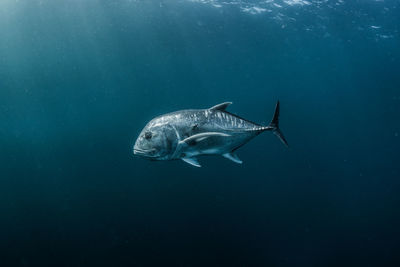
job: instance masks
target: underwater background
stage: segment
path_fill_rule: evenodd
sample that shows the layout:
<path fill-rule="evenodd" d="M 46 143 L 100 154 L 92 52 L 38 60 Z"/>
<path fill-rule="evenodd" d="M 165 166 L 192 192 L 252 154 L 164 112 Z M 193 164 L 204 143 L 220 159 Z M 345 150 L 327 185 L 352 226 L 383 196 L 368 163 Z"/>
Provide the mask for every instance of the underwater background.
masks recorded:
<path fill-rule="evenodd" d="M 0 0 L 0 266 L 400 266 L 400 119 L 400 0 L 270 0 L 264 1 L 174 0 Z M 186 108 L 207 108 L 225 101 L 233 101 L 228 111 L 253 121 L 266 124 L 271 119 L 276 100 L 281 102 L 280 126 L 290 145 L 288 150 L 269 132 L 261 135 L 237 151 L 244 164 L 240 165 L 218 156 L 199 157 L 203 168 L 195 168 L 181 161 L 153 162 L 132 156 L 132 146 L 140 131 L 150 119 L 161 114 Z"/>

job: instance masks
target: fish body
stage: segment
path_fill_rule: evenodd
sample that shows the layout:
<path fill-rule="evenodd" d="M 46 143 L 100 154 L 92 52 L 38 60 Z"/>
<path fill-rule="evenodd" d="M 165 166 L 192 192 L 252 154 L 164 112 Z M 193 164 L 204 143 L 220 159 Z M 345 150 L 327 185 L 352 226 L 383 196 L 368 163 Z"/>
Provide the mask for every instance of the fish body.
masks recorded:
<path fill-rule="evenodd" d="M 200 155 L 221 155 L 237 163 L 242 163 L 235 153 L 235 151 L 256 136 L 265 131 L 271 130 L 278 136 L 285 145 L 288 145 L 278 126 L 279 112 L 279 102 L 277 103 L 273 119 L 267 127 L 244 119 L 225 110 L 232 102 L 226 102 L 207 109 L 194 109 L 177 111 L 159 116 L 150 121 L 141 132 L 135 143 L 134 150 L 134 154 L 154 160 L 168 160 L 181 159 L 194 166 L 200 167 L 196 157 Z"/>

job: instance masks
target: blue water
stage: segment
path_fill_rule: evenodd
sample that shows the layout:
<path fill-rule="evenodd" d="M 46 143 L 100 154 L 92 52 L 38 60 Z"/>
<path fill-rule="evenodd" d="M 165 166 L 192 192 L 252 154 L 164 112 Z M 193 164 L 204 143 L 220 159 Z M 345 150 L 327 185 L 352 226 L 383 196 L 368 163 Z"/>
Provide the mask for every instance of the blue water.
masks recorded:
<path fill-rule="evenodd" d="M 400 160 L 400 2 L 396 0 L 337 1 L 333 0 L 210 1 L 48 0 L 1 0 L 0 8 L 0 266 L 400 266 Z M 207 108 L 224 101 L 232 101 L 229 111 L 259 123 L 269 123 L 277 99 L 281 102 L 280 126 L 291 147 L 287 150 L 271 132 L 260 135 L 237 151 L 244 164 L 238 165 L 221 157 L 213 156 L 199 158 L 203 168 L 195 168 L 181 161 L 153 162 L 132 156 L 132 145 L 147 121 L 160 114 L 187 108 Z"/>

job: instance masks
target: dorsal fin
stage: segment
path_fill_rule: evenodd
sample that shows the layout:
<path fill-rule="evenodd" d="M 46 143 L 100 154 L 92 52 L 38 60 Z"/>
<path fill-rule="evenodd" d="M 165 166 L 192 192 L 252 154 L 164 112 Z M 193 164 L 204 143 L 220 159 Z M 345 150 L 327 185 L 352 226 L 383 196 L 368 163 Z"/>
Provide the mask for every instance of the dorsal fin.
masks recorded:
<path fill-rule="evenodd" d="M 228 106 L 232 104 L 232 102 L 223 102 L 225 103 L 221 103 L 210 108 L 210 110 L 214 110 L 225 111 L 225 110 Z"/>

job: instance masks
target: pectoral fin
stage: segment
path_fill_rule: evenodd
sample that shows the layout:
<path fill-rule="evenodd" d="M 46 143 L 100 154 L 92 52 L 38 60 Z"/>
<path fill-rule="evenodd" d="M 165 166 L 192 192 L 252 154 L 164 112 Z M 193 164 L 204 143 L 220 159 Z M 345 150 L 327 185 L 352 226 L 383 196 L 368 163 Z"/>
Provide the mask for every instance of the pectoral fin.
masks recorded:
<path fill-rule="evenodd" d="M 237 153 L 231 152 L 230 153 L 226 153 L 222 155 L 224 157 L 236 163 L 241 164 L 243 163 L 243 161 L 239 159 L 239 157 L 235 154 Z"/>
<path fill-rule="evenodd" d="M 201 133 L 190 136 L 179 142 L 180 144 L 184 143 L 188 144 L 195 143 L 202 141 L 210 137 L 216 136 L 227 137 L 231 135 L 223 133 L 215 132 L 204 132 L 206 133 Z"/>
<path fill-rule="evenodd" d="M 189 158 L 182 158 L 183 161 L 193 166 L 197 167 L 201 167 L 201 166 L 198 161 L 197 158 L 193 157 Z"/>

